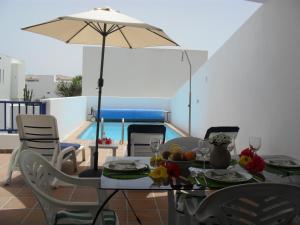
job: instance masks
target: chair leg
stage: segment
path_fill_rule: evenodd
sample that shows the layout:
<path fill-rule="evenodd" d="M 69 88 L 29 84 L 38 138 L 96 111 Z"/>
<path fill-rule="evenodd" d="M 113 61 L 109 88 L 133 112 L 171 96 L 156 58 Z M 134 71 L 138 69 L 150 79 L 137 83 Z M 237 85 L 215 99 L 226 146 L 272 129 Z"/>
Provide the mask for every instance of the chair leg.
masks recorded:
<path fill-rule="evenodd" d="M 85 161 L 86 160 L 85 155 L 85 149 L 84 147 L 81 151 L 82 153 L 82 161 Z"/>
<path fill-rule="evenodd" d="M 73 151 L 71 152 L 73 164 L 74 170 L 74 172 L 77 172 L 78 171 L 77 164 L 77 160 L 76 156 L 75 151 Z"/>
<path fill-rule="evenodd" d="M 15 168 L 16 164 L 18 160 L 18 156 L 19 154 L 20 148 L 17 148 L 13 150 L 10 160 L 9 165 L 8 167 L 6 176 L 3 182 L 5 185 L 9 185 L 11 182 L 11 180 L 12 174 Z"/>

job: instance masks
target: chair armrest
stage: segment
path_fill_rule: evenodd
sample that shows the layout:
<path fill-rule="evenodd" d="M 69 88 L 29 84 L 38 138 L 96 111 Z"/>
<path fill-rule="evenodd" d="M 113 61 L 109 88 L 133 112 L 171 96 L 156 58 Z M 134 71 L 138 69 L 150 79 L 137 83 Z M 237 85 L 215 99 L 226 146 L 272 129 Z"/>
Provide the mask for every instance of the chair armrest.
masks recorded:
<path fill-rule="evenodd" d="M 97 188 L 100 188 L 100 182 L 101 184 L 100 177 L 94 178 L 80 178 L 71 176 L 64 173 L 58 170 L 54 170 L 51 172 L 55 173 L 54 177 L 61 181 L 75 185 L 82 186 L 89 186 Z"/>

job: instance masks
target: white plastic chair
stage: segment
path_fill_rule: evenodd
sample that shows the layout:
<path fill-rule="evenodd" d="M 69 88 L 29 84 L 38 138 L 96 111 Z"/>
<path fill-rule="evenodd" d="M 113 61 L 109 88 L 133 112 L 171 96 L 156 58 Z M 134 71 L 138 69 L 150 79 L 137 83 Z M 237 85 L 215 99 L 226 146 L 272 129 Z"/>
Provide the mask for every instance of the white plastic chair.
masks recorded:
<path fill-rule="evenodd" d="M 196 199 L 188 198 L 185 201 L 185 206 L 187 211 L 198 224 L 215 225 L 285 225 L 292 224 L 292 221 L 299 215 L 300 209 L 300 203 L 299 199 L 300 193 L 300 187 L 286 184 L 264 183 L 257 183 L 255 184 L 246 184 L 234 186 L 222 189 L 211 194 L 201 202 L 197 202 Z"/>
<path fill-rule="evenodd" d="M 66 143 L 59 143 L 59 137 L 56 118 L 50 115 L 17 115 L 16 119 L 18 128 L 19 136 L 21 144 L 18 148 L 13 150 L 8 168 L 7 175 L 4 181 L 5 184 L 9 184 L 11 181 L 12 174 L 14 170 L 18 169 L 17 160 L 18 162 L 18 157 L 21 151 L 29 149 L 42 155 L 52 162 L 50 163 L 60 170 L 64 160 L 72 159 L 75 172 L 77 169 L 77 164 L 76 155 L 80 152 L 82 152 L 82 159 L 85 160 L 85 151 L 84 147 L 78 144 Z M 66 147 L 62 149 L 62 146 L 68 146 Z"/>
<path fill-rule="evenodd" d="M 52 189 L 51 184 L 54 179 L 63 181 L 63 182 L 78 186 L 85 186 L 94 187 L 98 192 L 100 185 L 100 179 L 90 178 L 74 178 L 63 173 L 52 166 L 45 158 L 38 154 L 29 150 L 21 151 L 19 159 L 21 172 L 27 184 L 31 189 L 36 197 L 43 211 L 47 225 L 70 224 L 82 224 L 87 225 L 92 223 L 102 202 L 97 199 L 95 202 L 74 202 L 61 200 L 53 197 L 51 194 Z M 105 208 L 100 215 L 100 217 L 97 221 L 97 224 L 106 225 L 118 225 L 118 219 L 114 211 Z"/>

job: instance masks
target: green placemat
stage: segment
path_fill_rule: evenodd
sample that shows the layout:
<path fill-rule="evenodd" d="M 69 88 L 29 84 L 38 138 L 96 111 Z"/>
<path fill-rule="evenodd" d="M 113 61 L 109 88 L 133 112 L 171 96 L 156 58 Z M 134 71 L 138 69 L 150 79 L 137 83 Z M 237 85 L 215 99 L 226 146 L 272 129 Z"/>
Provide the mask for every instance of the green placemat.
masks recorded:
<path fill-rule="evenodd" d="M 110 170 L 106 168 L 103 169 L 103 173 L 102 175 L 110 178 L 117 179 L 137 179 L 145 177 L 147 177 L 150 172 L 150 170 L 148 166 L 147 167 L 147 168 L 142 170 L 126 172 L 118 172 Z"/>
<path fill-rule="evenodd" d="M 240 184 L 249 183 L 254 183 L 258 182 L 258 180 L 256 176 L 255 179 L 251 179 L 251 180 L 245 182 L 231 183 L 220 182 L 213 180 L 210 179 L 203 176 L 198 176 L 197 179 L 202 186 L 213 189 L 219 189 L 223 188 Z M 197 184 L 194 177 L 189 177 L 189 179 L 193 184 Z"/>
<path fill-rule="evenodd" d="M 300 175 L 300 168 L 290 168 L 274 166 L 267 164 L 265 168 L 265 171 L 276 174 L 284 176 L 299 175 Z"/>

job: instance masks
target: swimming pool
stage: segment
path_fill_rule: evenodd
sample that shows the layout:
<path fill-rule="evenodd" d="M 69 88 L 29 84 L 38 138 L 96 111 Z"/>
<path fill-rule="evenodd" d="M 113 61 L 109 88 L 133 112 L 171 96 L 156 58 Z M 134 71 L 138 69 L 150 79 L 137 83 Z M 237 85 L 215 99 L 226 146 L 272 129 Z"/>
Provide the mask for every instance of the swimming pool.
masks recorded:
<path fill-rule="evenodd" d="M 119 141 L 121 140 L 122 124 L 117 122 L 105 122 L 104 124 L 104 128 L 105 136 L 111 138 L 115 141 Z M 86 140 L 91 140 L 95 139 L 96 131 L 96 123 L 93 123 L 84 131 L 80 134 L 79 139 Z M 165 141 L 176 138 L 177 137 L 183 136 L 171 128 L 169 126 L 165 125 L 166 129 L 166 134 Z M 124 126 L 124 141 L 127 141 L 127 129 L 129 125 L 133 123 L 127 123 L 125 121 Z M 134 123 L 135 124 L 147 124 L 145 123 Z M 164 124 L 162 123 L 150 123 L 153 124 Z M 101 133 L 102 132 L 100 132 L 99 137 Z"/>

